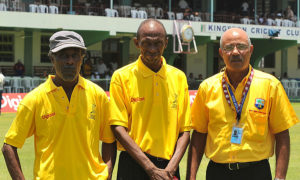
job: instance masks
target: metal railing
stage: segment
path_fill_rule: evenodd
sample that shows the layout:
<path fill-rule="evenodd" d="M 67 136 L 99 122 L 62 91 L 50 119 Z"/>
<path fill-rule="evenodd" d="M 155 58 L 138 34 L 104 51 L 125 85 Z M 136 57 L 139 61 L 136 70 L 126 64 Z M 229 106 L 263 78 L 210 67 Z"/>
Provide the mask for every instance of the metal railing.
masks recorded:
<path fill-rule="evenodd" d="M 49 6 L 55 6 L 58 10 L 58 14 L 66 14 L 83 15 L 106 16 L 105 8 L 109 8 L 109 5 L 101 3 L 93 4 L 88 3 L 82 4 L 74 4 L 70 9 L 70 5 L 64 4 L 45 4 L 22 2 L 14 1 L 10 0 L 6 0 L 5 3 L 0 3 L 4 5 L 6 11 L 26 12 L 47 13 L 51 13 Z M 118 17 L 131 17 L 130 12 L 133 9 L 139 10 L 143 10 L 147 13 L 147 17 L 152 17 L 160 19 L 169 19 L 167 11 L 160 8 L 150 7 L 140 7 L 130 6 L 129 14 L 123 12 L 125 11 L 124 6 L 120 5 L 114 5 L 114 9 L 118 11 Z M 215 14 L 213 15 L 214 22 L 240 23 L 240 18 L 243 18 L 239 15 Z M 201 20 L 199 21 L 209 22 L 211 17 L 210 13 L 202 12 L 197 12 Z M 157 9 L 161 9 L 163 14 L 163 15 L 157 16 Z M 49 10 L 43 10 L 41 11 L 39 7 L 40 5 Z M 150 15 L 154 12 L 150 12 L 154 9 L 156 15 Z M 172 11 L 176 14 L 183 11 Z M 249 19 L 254 19 L 253 17 L 249 17 Z M 195 15 L 195 12 L 192 13 Z"/>
<path fill-rule="evenodd" d="M 5 80 L 3 92 L 6 93 L 27 93 L 42 83 L 46 80 L 45 78 L 35 77 L 16 77 L 12 76 L 10 77 L 6 77 Z M 290 79 L 282 79 L 281 82 L 286 92 L 286 93 L 290 99 L 300 99 L 300 80 Z M 111 79 L 88 79 L 90 80 L 101 87 L 104 91 L 109 91 L 110 83 Z M 189 89 L 190 90 L 198 90 L 199 86 L 203 80 L 194 80 L 192 81 L 188 81 Z"/>
<path fill-rule="evenodd" d="M 281 82 L 289 98 L 300 98 L 300 81 L 295 79 L 282 79 Z"/>
<path fill-rule="evenodd" d="M 5 81 L 3 91 L 5 93 L 27 93 L 29 92 L 38 86 L 42 83 L 45 82 L 46 78 L 35 77 L 23 76 L 25 77 L 13 76 L 6 76 L 4 80 Z M 109 91 L 110 81 L 110 79 L 90 79 L 91 81 L 100 86 L 103 90 L 108 91 Z"/>
<path fill-rule="evenodd" d="M 167 19 L 173 20 L 174 18 L 178 19 L 177 14 L 183 14 L 179 16 L 185 20 L 195 21 L 210 22 L 211 20 L 211 14 L 208 12 L 183 12 L 182 10 L 178 9 L 172 12 L 169 12 L 165 9 L 158 7 L 153 7 L 150 3 L 148 7 L 134 6 L 114 5 L 113 7 L 115 13 L 110 14 L 106 12 L 110 9 L 109 4 L 101 3 L 78 3 L 70 7 L 70 5 L 66 4 L 40 4 L 36 3 L 34 4 L 26 2 L 20 2 L 17 0 L 5 0 L 0 3 L 1 7 L 0 11 L 16 11 L 25 12 L 48 13 L 69 14 L 80 15 L 84 15 L 120 17 L 148 18 Z M 255 17 L 254 15 L 245 16 L 241 14 L 226 12 L 220 13 L 213 13 L 213 22 L 233 23 L 242 24 L 259 24 L 259 19 L 264 19 L 261 25 L 265 25 L 269 24 L 266 17 L 262 18 Z M 280 23 L 275 23 L 275 19 L 271 20 L 274 21 L 269 25 L 292 27 L 300 27 L 300 22 L 295 20 L 290 20 L 282 18 L 279 18 Z M 133 15 L 133 10 L 136 10 L 135 13 L 142 11 L 147 14 L 144 16 Z M 170 17 L 169 13 L 173 13 L 173 17 Z M 52 10 L 55 8 L 57 10 Z"/>

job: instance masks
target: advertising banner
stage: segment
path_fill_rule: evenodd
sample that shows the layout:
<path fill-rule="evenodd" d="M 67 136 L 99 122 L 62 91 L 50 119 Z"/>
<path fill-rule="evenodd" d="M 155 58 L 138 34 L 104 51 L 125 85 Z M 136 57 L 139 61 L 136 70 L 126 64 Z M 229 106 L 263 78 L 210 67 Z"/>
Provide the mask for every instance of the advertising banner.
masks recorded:
<path fill-rule="evenodd" d="M 3 93 L 2 95 L 1 108 L 1 112 L 17 112 L 17 108 L 20 102 L 24 97 L 27 94 L 25 93 Z M 195 90 L 190 90 L 189 92 L 190 98 L 190 102 L 192 106 L 192 102 L 193 103 L 196 96 L 197 91 Z M 107 96 L 109 97 L 109 93 L 110 92 L 106 91 Z"/>
<path fill-rule="evenodd" d="M 2 114 L 4 112 L 16 112 L 17 110 L 17 108 L 20 102 L 24 97 L 27 93 L 3 93 L 2 96 L 1 106 L 1 110 Z"/>

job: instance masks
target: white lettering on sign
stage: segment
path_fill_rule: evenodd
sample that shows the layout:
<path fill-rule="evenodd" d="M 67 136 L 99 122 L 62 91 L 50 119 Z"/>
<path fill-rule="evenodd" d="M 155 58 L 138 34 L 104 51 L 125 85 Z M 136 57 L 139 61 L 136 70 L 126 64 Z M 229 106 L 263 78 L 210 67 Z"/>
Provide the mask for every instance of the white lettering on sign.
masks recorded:
<path fill-rule="evenodd" d="M 16 112 L 19 105 L 22 100 L 26 94 L 27 93 L 4 93 L 2 97 L 2 102 L 1 111 L 4 112 Z M 190 99 L 190 106 L 193 103 L 197 93 L 197 90 L 191 90 L 189 91 Z M 110 97 L 109 93 L 107 90 L 106 93 L 109 99 Z"/>
<path fill-rule="evenodd" d="M 284 40 L 285 38 L 289 39 L 297 37 L 300 37 L 300 32 L 299 28 L 295 27 L 282 27 L 274 26 L 258 25 L 254 25 L 234 24 L 225 24 L 227 23 L 215 24 L 216 23 L 212 24 L 203 25 L 202 24 L 201 29 L 205 30 L 200 32 L 204 32 L 217 33 L 219 34 L 231 28 L 240 28 L 247 32 L 251 39 L 253 36 L 262 38 L 269 37 L 269 32 L 272 31 L 278 31 L 278 37 L 282 37 Z"/>
<path fill-rule="evenodd" d="M 6 108 L 6 106 L 15 110 L 17 110 L 19 104 L 22 99 L 23 98 L 19 95 L 18 94 L 16 98 L 10 98 L 10 96 L 8 95 L 6 95 L 2 97 L 3 104 L 2 102 L 1 108 L 4 108 L 2 109 Z"/>

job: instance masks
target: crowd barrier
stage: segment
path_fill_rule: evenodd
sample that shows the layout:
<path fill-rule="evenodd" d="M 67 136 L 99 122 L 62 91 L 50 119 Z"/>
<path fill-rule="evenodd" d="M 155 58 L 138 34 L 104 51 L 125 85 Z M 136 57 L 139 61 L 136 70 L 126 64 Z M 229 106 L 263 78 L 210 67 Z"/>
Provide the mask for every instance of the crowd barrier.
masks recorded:
<path fill-rule="evenodd" d="M 2 96 L 2 100 L 1 111 L 2 113 L 11 112 L 9 113 L 17 112 L 17 109 L 20 102 L 24 97 L 27 93 L 3 93 Z M 189 91 L 190 99 L 190 106 L 193 103 L 197 92 L 196 90 L 191 90 Z M 106 91 L 107 96 L 109 97 L 109 93 L 110 92 Z"/>

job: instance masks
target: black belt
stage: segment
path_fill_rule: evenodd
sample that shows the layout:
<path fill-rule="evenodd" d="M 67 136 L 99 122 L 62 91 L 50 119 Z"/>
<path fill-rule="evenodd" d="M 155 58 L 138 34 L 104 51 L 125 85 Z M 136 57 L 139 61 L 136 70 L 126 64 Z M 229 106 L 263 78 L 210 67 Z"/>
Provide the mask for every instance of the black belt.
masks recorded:
<path fill-rule="evenodd" d="M 151 160 L 158 161 L 164 161 L 168 162 L 169 160 L 157 157 L 151 155 L 147 153 L 144 154 Z"/>
<path fill-rule="evenodd" d="M 249 167 L 253 165 L 258 165 L 256 164 L 264 163 L 264 162 L 269 160 L 265 159 L 264 160 L 251 162 L 244 162 L 228 163 L 218 163 L 211 161 L 213 163 L 217 165 L 222 165 L 220 166 L 226 167 L 224 168 L 234 171 L 232 170 L 237 170 Z"/>

